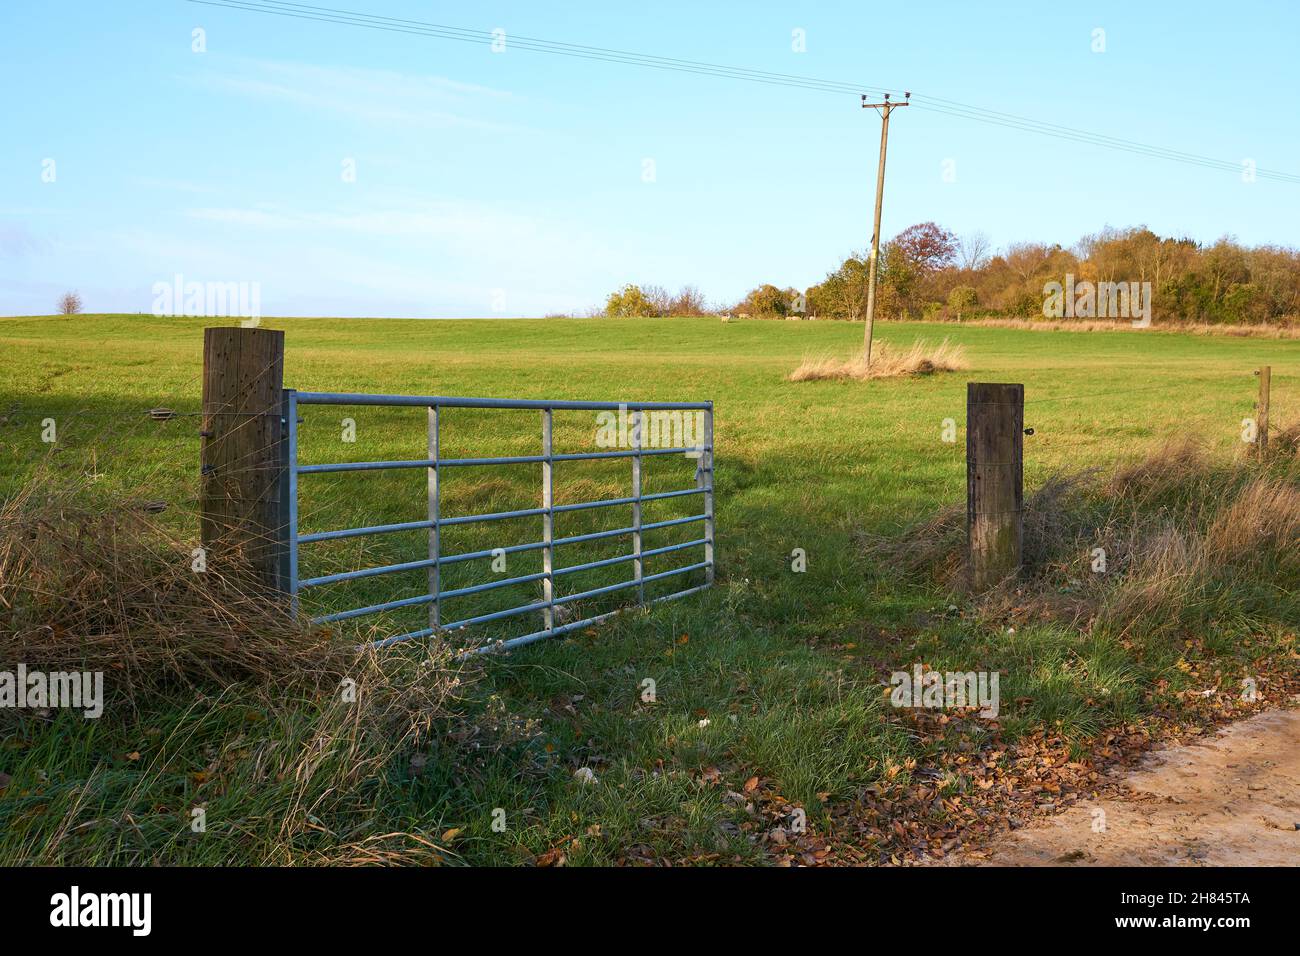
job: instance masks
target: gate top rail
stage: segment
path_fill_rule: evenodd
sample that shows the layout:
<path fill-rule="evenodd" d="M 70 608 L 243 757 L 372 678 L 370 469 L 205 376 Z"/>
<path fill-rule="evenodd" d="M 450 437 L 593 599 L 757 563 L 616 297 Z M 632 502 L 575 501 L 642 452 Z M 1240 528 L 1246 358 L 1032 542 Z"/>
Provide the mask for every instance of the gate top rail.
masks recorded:
<path fill-rule="evenodd" d="M 427 407 L 432 406 L 478 408 L 561 410 L 575 410 L 707 410 L 712 408 L 712 402 L 613 402 L 554 400 L 541 400 L 395 395 L 364 393 L 300 392 L 295 393 L 298 404 L 408 406 L 413 407 Z"/>

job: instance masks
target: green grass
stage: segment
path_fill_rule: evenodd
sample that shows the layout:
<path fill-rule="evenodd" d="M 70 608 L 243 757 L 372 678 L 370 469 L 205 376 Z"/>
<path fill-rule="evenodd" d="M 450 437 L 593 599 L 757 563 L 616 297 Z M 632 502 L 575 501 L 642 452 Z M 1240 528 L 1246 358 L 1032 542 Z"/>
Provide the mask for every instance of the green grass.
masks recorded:
<path fill-rule="evenodd" d="M 862 532 L 888 532 L 964 498 L 965 381 L 1016 381 L 1026 385 L 1026 484 L 1033 487 L 1056 469 L 1101 466 L 1179 433 L 1202 434 L 1225 455 L 1240 448 L 1241 419 L 1253 414 L 1256 366 L 1272 364 L 1274 422 L 1300 418 L 1300 342 L 1142 332 L 1082 333 L 885 323 L 878 338 L 900 346 L 947 337 L 966 347 L 969 373 L 895 381 L 790 383 L 784 378 L 806 355 L 846 355 L 860 344 L 861 326 L 827 322 L 719 322 L 715 319 L 443 321 L 287 319 L 262 323 L 286 331 L 285 385 L 305 390 L 602 400 L 712 400 L 715 404 L 718 585 L 711 592 L 490 662 L 469 707 L 472 719 L 490 722 L 507 713 L 520 723 L 477 752 L 450 744 L 433 748 L 420 775 L 396 766 L 368 827 L 439 835 L 454 827 L 457 858 L 476 863 L 521 863 L 562 842 L 571 863 L 612 863 L 646 846 L 656 858 L 758 862 L 725 795 L 753 775 L 820 821 L 824 803 L 838 801 L 924 749 L 886 719 L 880 674 L 921 659 L 940 669 L 1002 670 L 1005 725 L 1013 733 L 1047 725 L 1077 738 L 1130 719 L 1144 706 L 1143 688 L 1176 672 L 1177 640 L 1138 658 L 1112 641 L 1039 624 L 1010 636 L 961 620 L 933 586 L 876 565 L 857 541 Z M 203 321 L 136 316 L 0 319 L 0 496 L 10 493 L 43 461 L 68 474 L 94 469 L 104 489 L 139 490 L 170 503 L 166 517 L 181 533 L 196 537 L 198 418 L 153 422 L 144 412 L 154 406 L 197 412 Z M 28 726 L 0 749 L 0 768 L 15 778 L 0 806 L 0 859 L 32 859 L 78 798 L 100 801 L 71 813 L 113 816 L 168 805 L 158 831 L 90 828 L 62 844 L 68 861 L 254 862 L 267 856 L 247 817 L 274 815 L 273 801 L 248 781 L 210 813 L 205 839 L 179 837 L 182 794 L 156 800 L 146 761 L 122 762 L 121 754 L 150 749 L 150 740 L 134 722 L 75 722 Z M 301 436 L 304 462 L 414 458 L 424 454 L 423 410 L 305 408 Z M 304 476 L 304 530 L 421 519 L 424 473 Z M 444 411 L 443 455 L 535 455 L 541 434 L 537 412 Z M 444 482 L 444 515 L 536 507 L 537 466 L 512 466 L 450 474 Z M 423 557 L 421 535 L 395 535 L 303 551 L 303 575 Z M 556 465 L 557 499 L 620 496 L 631 486 L 626 461 Z M 420 592 L 420 573 L 376 578 L 304 598 L 312 608 L 343 608 Z M 443 538 L 445 553 L 536 541 L 536 520 L 462 529 Z M 556 413 L 556 451 L 595 449 L 591 413 Z M 557 536 L 628 524 L 624 508 L 558 518 Z M 647 491 L 685 486 L 692 463 L 650 461 Z M 193 747 L 228 747 L 232 728 L 191 715 Z M 535 595 L 524 588 L 463 601 L 443 615 L 463 616 Z M 645 521 L 689 514 L 695 498 L 647 505 Z M 619 544 L 602 542 L 559 557 L 561 565 L 614 555 Z M 485 561 L 445 576 L 444 588 L 492 578 Z M 575 591 L 621 580 L 625 566 L 565 583 Z M 165 736 L 186 723 L 171 704 L 149 720 Z M 646 547 L 698 536 L 698 525 L 661 532 Z M 511 576 L 541 568 L 535 555 L 510 558 Z M 383 619 L 386 629 L 421 626 L 415 612 Z M 55 453 L 39 439 L 47 417 L 59 428 Z M 1242 623 L 1226 622 L 1219 642 L 1229 654 Z M 584 786 L 572 776 L 577 766 L 592 766 L 600 782 Z M 647 574 L 688 560 L 672 554 L 648 563 Z M 356 444 L 341 442 L 343 416 L 356 419 Z M 790 571 L 795 547 L 807 551 L 807 573 Z M 490 633 L 504 637 L 539 625 L 521 621 Z M 955 444 L 941 441 L 945 418 L 959 426 Z M 655 703 L 640 700 L 647 677 L 657 685 Z M 490 828 L 497 807 L 506 811 L 506 831 Z M 716 767 L 724 786 L 701 785 Z"/>

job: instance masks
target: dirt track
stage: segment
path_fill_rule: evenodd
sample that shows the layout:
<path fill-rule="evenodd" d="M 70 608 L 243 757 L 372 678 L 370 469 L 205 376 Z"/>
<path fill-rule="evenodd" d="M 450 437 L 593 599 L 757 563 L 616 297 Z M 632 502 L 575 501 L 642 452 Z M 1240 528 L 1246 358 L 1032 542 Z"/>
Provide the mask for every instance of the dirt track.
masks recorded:
<path fill-rule="evenodd" d="M 1119 778 L 1127 790 L 1120 795 L 1075 807 L 1058 816 L 1007 835 L 986 860 L 964 862 L 998 866 L 1065 865 L 1095 866 L 1300 865 L 1300 711 L 1270 711 L 1234 724 L 1201 741 L 1152 753 L 1139 769 Z"/>

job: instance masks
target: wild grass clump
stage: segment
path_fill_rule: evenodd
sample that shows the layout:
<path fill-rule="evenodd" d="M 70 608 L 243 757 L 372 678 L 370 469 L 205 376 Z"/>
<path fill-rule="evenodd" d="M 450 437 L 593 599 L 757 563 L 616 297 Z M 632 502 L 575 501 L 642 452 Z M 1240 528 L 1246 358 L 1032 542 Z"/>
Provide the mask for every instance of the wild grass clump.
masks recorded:
<path fill-rule="evenodd" d="M 1106 473 L 1097 468 L 1056 475 L 1027 497 L 1024 506 L 1024 570 L 1021 577 L 976 598 L 987 614 L 1025 613 L 1115 635 L 1148 634 L 1233 619 L 1300 620 L 1300 460 L 1277 449 L 1266 463 L 1249 457 L 1215 457 L 1197 440 L 1182 437 Z M 966 538 L 964 509 L 951 507 L 894 540 L 873 539 L 869 546 L 905 573 L 929 575 L 955 590 L 964 588 Z"/>
<path fill-rule="evenodd" d="M 70 710 L 0 710 L 9 744 L 0 751 L 0 864 L 265 864 L 441 861 L 451 855 L 428 836 L 385 824 L 384 801 L 399 782 L 397 766 L 438 746 L 433 730 L 452 722 L 468 676 L 446 651 L 408 644 L 380 652 L 357 650 L 360 636 L 310 626 L 236 571 L 194 571 L 191 544 L 175 539 L 130 501 L 94 506 L 86 494 L 32 485 L 0 508 L 0 670 L 103 672 L 104 713 L 97 721 Z M 193 812 L 202 809 L 206 818 L 202 832 L 192 829 Z"/>
<path fill-rule="evenodd" d="M 932 374 L 937 372 L 954 371 L 968 368 L 963 346 L 951 344 L 947 338 L 932 348 L 923 340 L 917 340 L 909 348 L 900 350 L 880 341 L 874 346 L 871 364 L 867 364 L 862 354 L 847 360 L 826 357 L 805 360 L 788 378 L 793 382 L 824 380 L 850 380 L 863 381 L 872 379 Z"/>
<path fill-rule="evenodd" d="M 270 688 L 317 690 L 351 666 L 355 653 L 329 629 L 310 626 L 290 614 L 287 604 L 243 581 L 237 572 L 195 571 L 192 547 L 176 539 L 131 500 L 102 505 L 52 488 L 30 486 L 0 507 L 0 668 L 21 660 L 50 670 L 75 669 L 110 671 L 122 701 L 133 703 L 175 687 L 217 686 L 247 680 Z"/>

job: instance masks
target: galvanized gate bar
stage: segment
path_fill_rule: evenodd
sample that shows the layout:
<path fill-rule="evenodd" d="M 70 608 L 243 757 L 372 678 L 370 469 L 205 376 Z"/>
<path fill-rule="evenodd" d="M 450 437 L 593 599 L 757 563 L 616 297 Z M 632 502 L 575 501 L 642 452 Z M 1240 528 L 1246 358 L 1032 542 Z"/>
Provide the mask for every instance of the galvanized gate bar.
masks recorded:
<path fill-rule="evenodd" d="M 439 409 L 436 404 L 428 407 L 427 439 L 429 456 L 431 460 L 427 477 L 427 491 L 429 530 L 428 551 L 429 556 L 428 573 L 428 592 L 435 597 L 429 607 L 429 626 L 435 629 L 440 626 L 441 595 L 440 590 L 441 544 L 439 465 L 440 428 Z"/>
<path fill-rule="evenodd" d="M 705 493 L 705 534 L 704 557 L 706 566 L 706 584 L 711 585 L 714 580 L 714 540 L 715 536 L 714 519 L 713 441 L 713 412 L 711 404 L 705 415 L 705 428 L 704 445 L 699 462 L 697 480 L 698 485 Z"/>
<path fill-rule="evenodd" d="M 401 563 L 301 580 L 297 585 L 298 589 L 383 574 L 427 568 L 431 559 Z M 441 557 L 438 562 L 443 565 L 490 557 L 499 551 L 508 554 L 540 549 L 546 545 L 540 541 Z M 634 533 L 634 526 L 553 539 L 552 546 L 558 546 L 605 539 Z M 350 529 L 346 532 L 330 532 L 297 537 L 298 542 L 309 542 L 347 536 L 375 533 L 400 526 L 380 526 L 367 529 Z M 641 524 L 640 530 L 644 532 L 662 528 L 707 521 L 707 515 L 701 514 L 692 516 Z M 409 527 L 401 526 L 400 530 L 420 530 L 431 526 L 429 521 L 411 523 Z M 439 522 L 440 528 L 452 523 L 468 523 L 473 516 L 465 518 L 445 519 Z M 498 516 L 478 516 L 479 520 L 495 520 Z M 541 513 L 541 509 L 535 509 L 530 514 Z"/>
<path fill-rule="evenodd" d="M 302 466 L 299 473 L 330 473 L 352 471 L 390 470 L 427 467 L 434 467 L 434 459 L 425 459 L 370 462 L 330 463 Z M 546 460 L 544 455 L 474 458 L 444 459 L 437 461 L 437 468 L 541 463 Z M 635 452 L 620 452 L 580 453 L 570 453 L 552 456 L 551 461 L 599 460 L 638 457 Z M 687 454 L 697 452 L 695 448 L 683 447 L 679 448 L 645 449 L 641 455 L 658 455 Z"/>
<path fill-rule="evenodd" d="M 481 652 L 506 649 L 546 637 L 561 634 L 608 619 L 628 608 L 623 608 L 549 629 L 544 629 L 482 648 Z M 477 616 L 448 624 L 437 630 L 447 633 L 480 623 L 484 623 L 535 610 L 546 610 L 548 606 L 544 601 Z M 634 586 L 639 582 L 631 580 L 612 585 L 593 589 L 554 600 L 551 606 L 559 606 L 565 603 L 589 598 Z M 705 561 L 644 577 L 643 582 L 650 582 L 706 568 Z M 388 646 L 399 641 L 430 636 L 436 632 L 428 628 L 375 642 L 376 647 Z M 708 588 L 705 584 L 656 598 L 646 603 L 653 604 L 699 592 Z"/>
<path fill-rule="evenodd" d="M 638 403 L 481 399 L 434 396 L 399 396 L 285 391 L 284 408 L 288 426 L 288 586 L 295 603 L 301 589 L 410 570 L 427 569 L 428 593 L 314 617 L 315 622 L 326 623 L 423 605 L 429 606 L 429 627 L 377 641 L 375 646 L 450 632 L 535 611 L 543 612 L 543 629 L 480 649 L 484 651 L 517 646 L 610 619 L 618 610 L 558 625 L 554 608 L 633 587 L 638 607 L 695 594 L 711 585 L 714 577 L 713 403 L 646 402 Z M 297 406 L 301 404 L 426 407 L 428 415 L 428 457 L 420 460 L 299 464 Z M 298 534 L 298 475 L 421 467 L 428 469 L 427 520 L 304 534 Z M 536 409 L 542 413 L 541 455 L 444 459 L 439 451 L 441 409 L 452 408 Z M 441 515 L 440 478 L 442 468 L 540 463 L 542 467 L 542 507 L 448 518 Z M 414 530 L 428 530 L 428 558 L 299 580 L 299 544 Z M 632 411 L 631 450 L 555 454 L 553 443 L 554 410 Z M 632 461 L 632 497 L 555 505 L 554 500 L 554 466 L 556 462 L 628 458 Z M 442 555 L 440 531 L 443 527 L 541 516 L 542 541 L 452 555 Z M 444 565 L 534 550 L 542 551 L 543 571 L 450 590 L 441 589 L 440 570 Z M 544 599 L 443 624 L 442 601 L 533 582 L 541 582 Z M 645 411 L 702 412 L 704 434 L 696 447 L 645 448 Z M 646 457 L 672 454 L 698 455 L 695 487 L 645 495 L 643 462 Z M 553 525 L 556 514 L 630 504 L 633 513 L 630 527 L 555 538 Z M 618 537 L 631 534 L 631 553 L 562 567 L 555 566 L 555 547 Z M 632 562 L 632 579 L 563 596 L 554 592 L 557 577 Z M 703 514 L 643 523 L 643 502 L 698 495 L 705 497 Z M 645 550 L 642 542 L 645 531 L 703 522 L 703 538 Z M 705 560 L 649 575 L 645 574 L 644 559 L 698 547 L 703 547 Z M 645 584 L 704 570 L 706 583 L 645 601 Z"/>
<path fill-rule="evenodd" d="M 298 485 L 298 421 L 297 392 L 292 389 L 285 389 L 283 403 L 287 433 L 287 462 L 284 480 L 287 486 L 287 565 L 288 589 L 293 610 L 297 613 L 299 606 L 299 566 L 298 555 L 299 539 L 297 534 L 299 514 Z"/>
<path fill-rule="evenodd" d="M 553 468 L 551 458 L 553 451 L 553 410 L 545 407 L 542 411 L 542 443 L 544 459 L 542 466 L 543 500 L 543 547 L 542 551 L 543 569 L 543 595 L 545 606 L 543 613 L 546 632 L 554 632 L 553 526 L 554 518 L 553 481 Z"/>
<path fill-rule="evenodd" d="M 632 543 L 634 567 L 634 577 L 637 582 L 637 602 L 643 605 L 645 599 L 643 578 L 644 572 L 642 527 L 642 498 L 643 494 L 642 477 L 643 412 L 638 409 L 633 413 L 632 436 L 634 456 L 632 460 L 632 487 L 634 501 L 632 507 L 633 522 Z"/>
<path fill-rule="evenodd" d="M 670 410 L 711 410 L 712 402 L 603 402 L 560 400 L 528 400 L 434 396 L 408 396 L 359 393 L 321 393 L 300 391 L 297 398 L 300 404 L 350 405 L 363 406 L 437 406 L 441 407 L 556 410 L 604 410 L 617 411 L 621 409 Z"/>
<path fill-rule="evenodd" d="M 428 568 L 438 565 L 443 566 L 468 560 L 492 558 L 499 554 L 517 553 L 545 548 L 546 542 L 536 542 L 443 557 L 439 559 L 432 558 L 328 575 L 303 580 L 298 583 L 299 589 L 386 574 Z M 692 541 L 644 551 L 639 550 L 630 555 L 616 557 L 583 565 L 562 567 L 554 570 L 556 576 L 567 573 L 617 563 L 653 556 L 708 543 L 707 537 Z M 551 546 L 612 537 L 632 532 L 631 527 L 553 540 Z M 643 530 L 668 524 L 672 525 L 704 520 L 704 515 L 685 519 L 674 519 L 669 522 L 643 526 Z M 452 592 L 445 592 L 442 597 L 450 596 Z M 435 594 L 436 590 L 431 588 L 429 594 Z"/>

